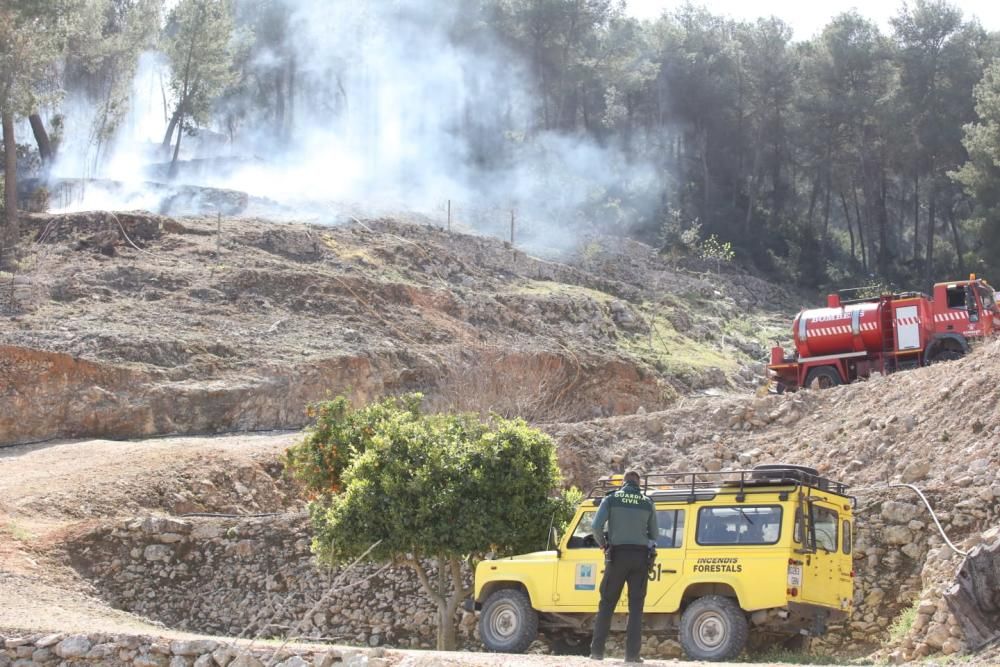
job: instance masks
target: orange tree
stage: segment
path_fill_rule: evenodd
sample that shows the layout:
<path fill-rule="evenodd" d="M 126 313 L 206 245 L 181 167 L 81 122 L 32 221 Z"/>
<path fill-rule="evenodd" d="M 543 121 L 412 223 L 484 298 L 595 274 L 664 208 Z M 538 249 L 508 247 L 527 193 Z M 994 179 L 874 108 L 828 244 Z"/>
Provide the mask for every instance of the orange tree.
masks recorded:
<path fill-rule="evenodd" d="M 353 409 L 343 397 L 313 407 L 317 420 L 300 443 L 289 449 L 286 464 L 313 497 L 310 508 L 314 532 L 313 548 L 323 563 L 343 563 L 361 556 L 377 541 L 366 557 L 381 562 L 391 561 L 412 568 L 424 592 L 436 603 L 438 617 L 437 649 L 448 650 L 456 647 L 456 614 L 461 601 L 471 593 L 463 577 L 462 563 L 472 564 L 488 551 L 502 555 L 544 548 L 551 520 L 560 526 L 567 521 L 579 496 L 575 490 L 563 492 L 552 438 L 521 421 L 493 417 L 486 422 L 471 414 L 426 414 L 421 411 L 421 395 L 412 394 Z M 430 565 L 436 567 L 436 585 Z"/>

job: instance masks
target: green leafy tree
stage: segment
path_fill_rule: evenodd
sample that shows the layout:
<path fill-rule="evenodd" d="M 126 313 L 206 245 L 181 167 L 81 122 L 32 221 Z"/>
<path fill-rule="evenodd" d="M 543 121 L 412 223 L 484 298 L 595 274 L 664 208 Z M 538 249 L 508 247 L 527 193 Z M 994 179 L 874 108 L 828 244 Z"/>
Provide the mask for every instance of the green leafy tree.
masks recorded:
<path fill-rule="evenodd" d="M 164 0 L 86 0 L 67 42 L 63 79 L 67 93 L 81 96 L 93 105 L 94 116 L 90 131 L 93 153 L 88 169 L 96 172 L 104 153 L 104 149 L 128 111 L 133 80 L 140 55 L 144 50 L 154 48 L 159 34 Z M 40 115 L 35 113 L 32 124 L 40 150 L 48 140 Z M 49 150 L 53 155 L 57 147 L 53 145 Z"/>
<path fill-rule="evenodd" d="M 4 223 L 0 239 L 0 268 L 12 265 L 14 259 L 12 250 L 19 238 L 17 207 L 17 147 L 14 133 L 15 117 L 28 115 L 42 101 L 38 83 L 57 60 L 63 50 L 65 38 L 79 3 L 68 0 L 5 0 L 0 6 L 0 118 L 2 122 L 4 153 Z"/>
<path fill-rule="evenodd" d="M 953 175 L 976 200 L 976 213 L 984 267 L 995 273 L 1000 271 L 1000 60 L 994 60 L 986 70 L 982 80 L 975 88 L 976 110 L 979 122 L 966 125 L 963 143 L 968 153 L 968 161 Z"/>
<path fill-rule="evenodd" d="M 313 547 L 322 562 L 345 563 L 365 554 L 377 561 L 392 562 L 412 568 L 425 593 L 434 601 L 438 612 L 437 649 L 448 650 L 456 648 L 455 615 L 462 600 L 471 593 L 463 578 L 462 563 L 471 564 L 487 552 L 510 554 L 544 547 L 552 519 L 560 526 L 569 518 L 579 494 L 558 492 L 560 481 L 552 439 L 522 421 L 495 418 L 485 423 L 474 415 L 423 414 L 420 394 L 382 400 L 355 411 L 343 397 L 316 407 L 317 421 L 301 443 L 288 450 L 287 465 L 314 497 L 310 507 L 315 534 Z M 437 582 L 427 564 L 435 562 Z"/>
<path fill-rule="evenodd" d="M 232 42 L 234 22 L 230 0 L 181 0 L 169 14 L 166 31 L 166 51 L 171 67 L 171 88 L 176 104 L 164 138 L 164 147 L 169 146 L 175 129 L 177 134 L 171 161 L 170 174 L 175 175 L 184 130 L 193 131 L 197 124 L 206 122 L 209 118 L 212 102 L 233 80 L 232 68 L 234 57 Z"/>
<path fill-rule="evenodd" d="M 916 0 L 912 6 L 905 5 L 892 21 L 896 41 L 899 78 L 898 104 L 905 114 L 903 124 L 909 125 L 912 162 L 926 181 L 926 202 L 925 257 L 922 276 L 925 283 L 931 283 L 935 272 L 935 241 L 939 219 L 943 217 L 951 224 L 957 253 L 961 255 L 958 229 L 953 216 L 955 189 L 949 187 L 948 172 L 959 167 L 966 157 L 962 144 L 962 125 L 975 120 L 972 90 L 982 73 L 981 52 L 987 39 L 984 31 L 976 23 L 963 23 L 960 9 L 943 0 Z M 914 229 L 915 247 L 919 244 L 919 234 Z M 915 187 L 918 207 L 920 193 Z M 914 227 L 919 222 L 915 214 Z"/>

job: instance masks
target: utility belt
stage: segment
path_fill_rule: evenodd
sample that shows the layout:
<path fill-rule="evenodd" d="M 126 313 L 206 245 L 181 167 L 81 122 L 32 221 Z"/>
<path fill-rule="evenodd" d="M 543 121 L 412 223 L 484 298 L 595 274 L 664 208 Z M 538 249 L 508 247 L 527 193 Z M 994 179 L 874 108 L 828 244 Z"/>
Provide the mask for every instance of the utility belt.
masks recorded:
<path fill-rule="evenodd" d="M 625 544 L 613 545 L 609 542 L 604 552 L 605 562 L 609 564 L 613 561 L 615 555 L 623 553 L 646 553 L 649 567 L 652 567 L 655 562 L 656 555 L 656 551 L 655 547 L 648 547 L 644 545 Z"/>

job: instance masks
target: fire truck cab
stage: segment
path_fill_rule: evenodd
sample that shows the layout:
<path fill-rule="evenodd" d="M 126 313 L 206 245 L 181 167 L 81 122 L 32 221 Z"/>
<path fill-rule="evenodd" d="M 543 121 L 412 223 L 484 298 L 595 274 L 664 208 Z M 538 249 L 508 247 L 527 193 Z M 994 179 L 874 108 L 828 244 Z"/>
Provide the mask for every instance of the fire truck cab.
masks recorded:
<path fill-rule="evenodd" d="M 877 371 L 883 374 L 959 358 L 968 352 L 970 341 L 1000 332 L 1000 313 L 993 288 L 973 274 L 968 280 L 936 283 L 933 290 L 933 298 L 917 292 L 891 293 L 869 298 L 842 300 L 840 294 L 829 294 L 826 308 L 802 310 L 793 322 L 794 355 L 786 355 L 782 347 L 773 347 L 769 370 L 778 392 L 816 384 L 822 388 L 851 382 Z"/>

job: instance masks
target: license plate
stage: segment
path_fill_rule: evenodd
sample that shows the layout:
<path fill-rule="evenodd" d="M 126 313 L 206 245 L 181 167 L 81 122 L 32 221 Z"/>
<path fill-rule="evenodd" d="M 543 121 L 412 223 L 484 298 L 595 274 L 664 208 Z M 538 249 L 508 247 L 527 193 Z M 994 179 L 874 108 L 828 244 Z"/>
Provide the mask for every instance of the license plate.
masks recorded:
<path fill-rule="evenodd" d="M 787 578 L 788 586 L 793 587 L 800 587 L 802 584 L 802 565 L 789 565 Z"/>

